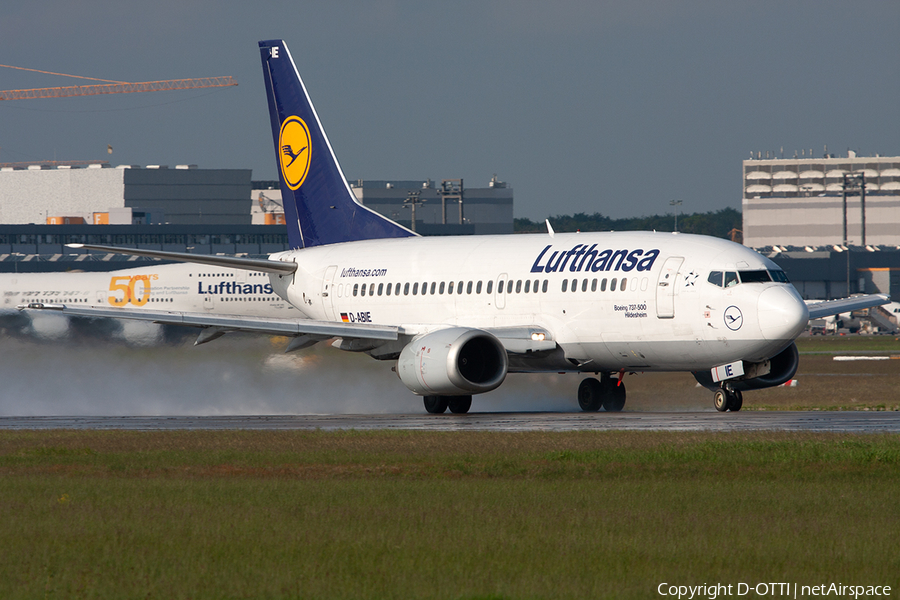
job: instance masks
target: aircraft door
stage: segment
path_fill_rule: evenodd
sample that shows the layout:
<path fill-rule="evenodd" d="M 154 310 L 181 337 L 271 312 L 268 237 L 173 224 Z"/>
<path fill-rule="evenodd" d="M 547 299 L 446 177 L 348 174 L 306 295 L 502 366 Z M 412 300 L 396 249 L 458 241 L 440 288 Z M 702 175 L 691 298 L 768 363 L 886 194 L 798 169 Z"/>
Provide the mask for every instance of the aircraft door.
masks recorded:
<path fill-rule="evenodd" d="M 332 296 L 333 286 L 333 280 L 337 270 L 337 266 L 332 265 L 327 268 L 323 281 L 322 294 L 321 292 L 322 301 L 326 316 L 330 320 L 335 320 L 335 315 Z"/>
<path fill-rule="evenodd" d="M 497 309 L 505 309 L 506 287 L 508 275 L 504 273 L 498 277 L 495 292 L 495 305 Z"/>
<path fill-rule="evenodd" d="M 684 257 L 669 257 L 665 262 L 659 276 L 656 293 L 656 300 L 657 314 L 658 318 L 674 318 L 674 300 L 677 274 L 680 267 L 684 260 Z"/>
<path fill-rule="evenodd" d="M 208 311 L 212 311 L 215 307 L 216 294 L 211 293 L 207 293 L 203 295 L 203 306 L 204 310 Z"/>

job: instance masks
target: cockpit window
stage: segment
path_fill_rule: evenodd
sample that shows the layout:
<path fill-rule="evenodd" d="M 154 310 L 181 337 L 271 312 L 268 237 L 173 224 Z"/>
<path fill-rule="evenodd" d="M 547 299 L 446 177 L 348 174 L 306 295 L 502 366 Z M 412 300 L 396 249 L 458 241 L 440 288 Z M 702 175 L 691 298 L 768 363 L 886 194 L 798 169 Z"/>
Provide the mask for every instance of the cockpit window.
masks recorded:
<path fill-rule="evenodd" d="M 741 283 L 764 283 L 772 281 L 768 271 L 764 270 L 753 270 L 751 271 L 739 271 Z"/>
<path fill-rule="evenodd" d="M 784 271 L 780 270 L 770 270 L 769 272 L 771 276 L 773 281 L 784 283 L 789 283 L 789 280 Z"/>
<path fill-rule="evenodd" d="M 711 271 L 708 277 L 708 282 L 719 287 L 723 287 L 723 277 L 722 279 L 723 273 L 720 271 Z"/>
<path fill-rule="evenodd" d="M 729 288 L 734 286 L 739 283 L 738 276 L 736 272 L 725 272 L 724 285 L 725 288 Z"/>

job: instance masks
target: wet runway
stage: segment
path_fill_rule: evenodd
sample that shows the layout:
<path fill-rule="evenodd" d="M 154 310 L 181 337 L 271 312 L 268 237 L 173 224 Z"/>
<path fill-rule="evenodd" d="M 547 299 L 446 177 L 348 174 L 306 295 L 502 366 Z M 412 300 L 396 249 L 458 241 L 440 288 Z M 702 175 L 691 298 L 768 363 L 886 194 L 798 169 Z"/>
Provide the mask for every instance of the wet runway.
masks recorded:
<path fill-rule="evenodd" d="M 0 417 L 0 429 L 99 429 L 140 430 L 411 430 L 438 431 L 573 431 L 602 430 L 687 431 L 729 432 L 734 431 L 788 431 L 866 433 L 900 433 L 900 412 L 832 411 L 748 411 L 737 413 L 696 412 L 651 413 L 641 412 L 603 413 L 476 413 L 465 415 L 428 415 L 424 414 L 360 415 L 189 416 L 83 417 Z"/>

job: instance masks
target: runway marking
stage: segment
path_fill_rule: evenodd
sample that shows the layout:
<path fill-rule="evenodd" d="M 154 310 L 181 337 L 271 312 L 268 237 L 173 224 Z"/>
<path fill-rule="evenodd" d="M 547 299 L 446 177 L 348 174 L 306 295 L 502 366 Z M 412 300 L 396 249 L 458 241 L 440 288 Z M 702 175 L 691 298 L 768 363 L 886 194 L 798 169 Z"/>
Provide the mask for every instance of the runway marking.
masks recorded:
<path fill-rule="evenodd" d="M 436 431 L 586 431 L 590 430 L 703 431 L 717 432 L 740 431 L 785 431 L 875 433 L 900 433 L 900 411 L 760 411 L 733 413 L 639 413 L 635 412 L 605 413 L 473 413 L 466 415 L 245 415 L 223 416 L 108 416 L 86 417 L 44 416 L 0 417 L 0 429 L 11 430 L 34 429 L 155 430 L 409 430 Z"/>

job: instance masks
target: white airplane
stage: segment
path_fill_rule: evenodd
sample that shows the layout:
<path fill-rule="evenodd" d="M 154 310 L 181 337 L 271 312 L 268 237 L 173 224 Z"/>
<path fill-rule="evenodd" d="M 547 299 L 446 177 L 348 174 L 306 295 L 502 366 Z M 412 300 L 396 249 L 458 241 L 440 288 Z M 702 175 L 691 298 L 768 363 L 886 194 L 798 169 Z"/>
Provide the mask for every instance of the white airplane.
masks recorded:
<path fill-rule="evenodd" d="M 288 318 L 301 316 L 299 311 L 274 292 L 266 273 L 222 267 L 181 263 L 139 267 L 106 272 L 22 273 L 0 273 L 0 326 L 5 317 L 13 317 L 19 314 L 15 309 L 18 305 L 36 303 L 52 304 L 57 303 L 79 307 L 150 311 L 164 308 L 171 311 L 202 313 L 215 316 L 230 315 L 280 317 Z M 212 334 L 226 331 L 204 329 L 197 343 L 210 342 Z M 117 316 L 112 311 L 108 316 Z"/>
<path fill-rule="evenodd" d="M 307 320 L 260 317 L 217 318 L 195 313 L 158 310 L 129 312 L 136 319 L 293 335 L 295 349 L 336 337 L 335 347 L 394 362 L 397 375 L 412 392 L 422 396 L 428 413 L 467 413 L 474 395 L 497 389 L 509 373 L 576 372 L 595 375 L 580 382 L 578 403 L 584 411 L 620 411 L 625 404 L 624 373 L 636 371 L 688 371 L 713 392 L 717 410 L 740 410 L 744 391 L 779 385 L 794 376 L 799 360 L 794 340 L 806 327 L 810 317 L 886 303 L 886 296 L 870 296 L 825 303 L 809 309 L 775 263 L 749 249 L 726 240 L 702 236 L 649 232 L 555 234 L 523 235 L 423 238 L 359 204 L 351 192 L 285 43 L 280 40 L 259 42 L 291 249 L 260 260 L 90 246 L 86 248 L 268 272 L 273 291 L 296 307 Z M 102 309 L 34 303 L 29 308 L 55 309 L 73 314 L 93 315 Z"/>

